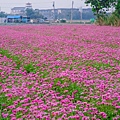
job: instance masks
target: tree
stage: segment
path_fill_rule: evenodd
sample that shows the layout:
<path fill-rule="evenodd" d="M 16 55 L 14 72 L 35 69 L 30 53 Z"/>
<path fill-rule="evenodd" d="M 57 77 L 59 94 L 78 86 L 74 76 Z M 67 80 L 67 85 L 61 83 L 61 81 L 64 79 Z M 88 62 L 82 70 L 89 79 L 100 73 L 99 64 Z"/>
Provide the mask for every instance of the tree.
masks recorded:
<path fill-rule="evenodd" d="M 26 15 L 31 18 L 34 19 L 39 18 L 43 18 L 43 15 L 40 14 L 39 11 L 36 11 L 32 9 L 26 9 Z"/>
<path fill-rule="evenodd" d="M 85 3 L 85 4 L 89 5 L 87 4 L 91 4 L 92 10 L 97 17 L 99 17 L 100 14 L 105 14 L 107 10 L 108 12 L 109 8 L 112 8 L 110 7 L 115 6 L 117 0 L 86 0 Z"/>
<path fill-rule="evenodd" d="M 6 17 L 7 15 L 5 12 L 1 11 L 0 13 L 0 17 Z"/>
<path fill-rule="evenodd" d="M 30 15 L 31 17 L 34 13 L 33 9 L 26 9 L 26 15 L 30 17 Z"/>
<path fill-rule="evenodd" d="M 118 0 L 116 5 L 115 8 L 118 15 L 120 16 L 120 0 Z"/>

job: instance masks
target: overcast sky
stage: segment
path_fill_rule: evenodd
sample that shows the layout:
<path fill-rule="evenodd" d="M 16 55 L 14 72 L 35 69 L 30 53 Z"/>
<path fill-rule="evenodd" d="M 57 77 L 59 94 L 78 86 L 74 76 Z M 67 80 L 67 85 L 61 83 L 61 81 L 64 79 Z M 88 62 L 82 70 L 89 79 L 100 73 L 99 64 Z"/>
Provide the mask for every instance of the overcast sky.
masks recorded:
<path fill-rule="evenodd" d="M 32 3 L 33 8 L 36 9 L 48 9 L 53 8 L 52 5 L 53 1 L 55 1 L 55 8 L 70 8 L 72 3 L 72 0 L 0 0 L 0 11 L 4 11 L 8 13 L 10 13 L 11 8 L 16 7 L 25 7 L 25 3 L 29 2 Z M 74 2 L 74 7 L 76 8 L 80 8 L 81 6 L 83 7 L 87 6 L 84 4 L 84 0 L 73 0 Z"/>

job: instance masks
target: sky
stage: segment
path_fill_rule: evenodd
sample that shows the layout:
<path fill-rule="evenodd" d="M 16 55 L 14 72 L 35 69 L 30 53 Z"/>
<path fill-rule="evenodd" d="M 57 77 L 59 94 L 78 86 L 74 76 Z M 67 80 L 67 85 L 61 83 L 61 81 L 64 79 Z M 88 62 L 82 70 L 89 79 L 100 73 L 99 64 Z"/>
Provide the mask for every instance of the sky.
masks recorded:
<path fill-rule="evenodd" d="M 25 7 L 25 4 L 28 2 L 32 3 L 33 10 L 34 9 L 49 9 L 53 8 L 53 1 L 55 2 L 55 8 L 71 8 L 72 4 L 72 1 L 74 1 L 74 8 L 86 7 L 86 5 L 84 3 L 85 0 L 4 0 L 0 0 L 0 11 L 3 11 L 7 13 L 10 13 L 11 9 L 11 8 L 16 7 Z"/>

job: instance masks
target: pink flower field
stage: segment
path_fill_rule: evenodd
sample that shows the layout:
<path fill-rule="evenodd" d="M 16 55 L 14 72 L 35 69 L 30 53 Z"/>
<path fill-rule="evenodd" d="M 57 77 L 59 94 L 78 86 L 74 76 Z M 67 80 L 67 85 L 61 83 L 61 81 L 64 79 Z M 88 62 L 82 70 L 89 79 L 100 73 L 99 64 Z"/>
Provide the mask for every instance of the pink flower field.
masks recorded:
<path fill-rule="evenodd" d="M 120 27 L 99 26 L 91 25 L 67 25 L 63 26 L 47 25 L 25 25 L 21 26 L 0 26 L 0 120 L 120 120 Z"/>

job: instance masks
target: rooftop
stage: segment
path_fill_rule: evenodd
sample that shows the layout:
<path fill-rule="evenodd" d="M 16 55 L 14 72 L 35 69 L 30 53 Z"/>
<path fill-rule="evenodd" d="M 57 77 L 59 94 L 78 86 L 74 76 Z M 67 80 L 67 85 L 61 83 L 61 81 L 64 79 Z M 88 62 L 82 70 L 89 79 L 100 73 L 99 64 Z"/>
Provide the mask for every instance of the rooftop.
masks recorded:
<path fill-rule="evenodd" d="M 15 7 L 10 10 L 25 10 L 25 7 Z"/>
<path fill-rule="evenodd" d="M 22 17 L 19 15 L 14 16 L 10 15 L 12 16 L 7 16 L 8 19 L 18 19 Z"/>
<path fill-rule="evenodd" d="M 26 5 L 31 5 L 31 3 L 26 3 Z"/>

